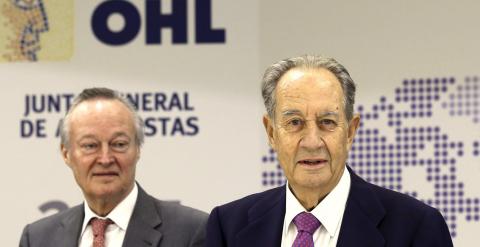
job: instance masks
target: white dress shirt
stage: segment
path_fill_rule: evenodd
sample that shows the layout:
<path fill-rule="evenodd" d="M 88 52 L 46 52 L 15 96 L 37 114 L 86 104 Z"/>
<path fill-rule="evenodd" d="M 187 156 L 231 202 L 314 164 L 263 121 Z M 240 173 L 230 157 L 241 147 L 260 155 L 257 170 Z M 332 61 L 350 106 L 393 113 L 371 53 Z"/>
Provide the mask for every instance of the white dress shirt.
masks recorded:
<path fill-rule="evenodd" d="M 314 245 L 324 247 L 335 247 L 337 243 L 339 235 L 344 212 L 350 188 L 351 180 L 347 169 L 346 167 L 339 182 L 331 192 L 310 212 L 321 222 L 321 226 L 314 232 L 313 237 Z M 298 214 L 302 212 L 308 212 L 301 204 L 290 190 L 287 181 L 286 190 L 286 210 L 282 234 L 282 247 L 291 247 L 297 234 L 297 228 L 293 222 L 293 218 Z"/>
<path fill-rule="evenodd" d="M 101 217 L 95 214 L 89 207 L 85 200 L 84 207 L 85 216 L 83 222 L 82 233 L 79 240 L 79 247 L 92 247 L 93 239 L 93 234 L 91 225 L 87 223 L 89 223 L 90 219 L 96 217 L 102 219 L 110 218 L 114 223 L 109 225 L 105 231 L 105 247 L 121 247 L 124 239 L 128 224 L 130 220 L 137 198 L 138 193 L 138 189 L 135 182 L 134 187 L 127 197 L 120 203 L 105 217 Z"/>

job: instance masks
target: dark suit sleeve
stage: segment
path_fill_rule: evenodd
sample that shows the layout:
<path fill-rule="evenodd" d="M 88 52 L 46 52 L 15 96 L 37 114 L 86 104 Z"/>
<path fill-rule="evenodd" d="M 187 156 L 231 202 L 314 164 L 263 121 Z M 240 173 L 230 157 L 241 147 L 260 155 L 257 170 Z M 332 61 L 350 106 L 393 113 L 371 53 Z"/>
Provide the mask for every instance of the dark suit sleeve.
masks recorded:
<path fill-rule="evenodd" d="M 23 230 L 21 237 L 19 246 L 22 247 L 27 247 L 31 246 L 29 244 L 29 238 L 28 234 L 29 236 L 28 229 L 29 225 L 27 225 Z"/>
<path fill-rule="evenodd" d="M 212 211 L 209 217 L 207 225 L 207 229 L 206 246 L 211 247 L 220 247 L 227 246 L 225 242 L 220 221 L 219 210 L 218 206 L 212 210 Z"/>
<path fill-rule="evenodd" d="M 442 215 L 436 210 L 428 210 L 425 214 L 417 229 L 412 245 L 412 246 L 417 247 L 453 247 L 451 236 L 447 225 Z"/>

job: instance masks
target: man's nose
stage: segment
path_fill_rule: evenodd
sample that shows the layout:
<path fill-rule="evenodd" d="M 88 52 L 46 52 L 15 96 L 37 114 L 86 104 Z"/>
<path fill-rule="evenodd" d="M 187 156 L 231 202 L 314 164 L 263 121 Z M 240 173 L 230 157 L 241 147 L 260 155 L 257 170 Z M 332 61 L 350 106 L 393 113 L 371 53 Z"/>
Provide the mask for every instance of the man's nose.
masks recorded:
<path fill-rule="evenodd" d="M 303 131 L 303 133 L 302 137 L 300 141 L 300 147 L 301 147 L 312 150 L 316 150 L 324 146 L 324 143 L 321 131 L 317 125 L 313 122 L 310 122 L 312 123 L 306 125 Z"/>
<path fill-rule="evenodd" d="M 114 157 L 109 145 L 110 144 L 104 143 L 103 143 L 101 147 L 101 151 L 98 158 L 97 162 L 102 165 L 108 165 L 114 162 Z"/>

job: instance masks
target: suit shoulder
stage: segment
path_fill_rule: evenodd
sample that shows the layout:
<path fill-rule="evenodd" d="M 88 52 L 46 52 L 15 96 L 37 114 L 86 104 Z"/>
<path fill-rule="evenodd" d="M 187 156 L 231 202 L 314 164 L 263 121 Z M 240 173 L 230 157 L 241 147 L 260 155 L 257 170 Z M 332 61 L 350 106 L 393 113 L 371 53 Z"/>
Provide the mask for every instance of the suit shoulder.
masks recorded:
<path fill-rule="evenodd" d="M 272 226 L 272 232 L 278 233 L 282 232 L 280 228 L 283 221 L 283 216 L 285 209 L 285 199 L 286 191 L 285 186 L 279 187 L 262 192 L 249 195 L 242 198 L 214 208 L 211 213 L 207 228 L 207 245 L 221 246 L 219 244 L 211 244 L 215 242 L 217 243 L 224 242 L 223 247 L 227 245 L 225 241 L 232 241 L 238 233 L 247 226 L 249 225 L 252 219 L 257 219 L 267 214 L 273 216 L 274 221 L 278 220 L 280 222 L 271 222 Z"/>
<path fill-rule="evenodd" d="M 444 218 L 437 208 L 432 207 L 417 199 L 407 195 L 391 190 L 386 189 L 373 184 L 365 183 L 373 197 L 379 200 L 383 208 L 385 214 L 383 215 L 379 226 L 386 235 L 390 242 L 400 243 L 405 240 L 405 245 L 414 243 L 419 246 L 452 246 L 449 230 Z M 364 205 L 364 209 L 372 215 L 378 215 L 378 211 L 382 210 L 382 208 L 376 207 L 369 207 Z M 360 196 L 357 200 L 363 200 Z M 376 204 L 369 203 L 369 206 Z M 363 196 L 367 196 L 365 193 Z"/>
<path fill-rule="evenodd" d="M 411 215 L 417 215 L 421 217 L 427 213 L 432 213 L 432 211 L 438 211 L 438 210 L 415 198 L 405 194 L 396 191 L 390 190 L 370 183 L 371 188 L 378 197 L 382 204 L 391 211 L 398 213 L 403 212 L 408 213 Z"/>
<path fill-rule="evenodd" d="M 69 215 L 73 213 L 81 212 L 82 206 L 83 205 L 78 205 L 68 209 L 40 219 L 29 224 L 29 228 L 32 229 L 45 229 L 54 226 L 61 223 L 62 220 Z"/>
<path fill-rule="evenodd" d="M 179 204 L 178 202 L 166 201 L 155 199 L 155 202 L 160 213 L 165 221 L 171 221 L 169 220 L 175 221 L 180 224 L 193 225 L 200 225 L 205 224 L 208 218 L 208 214 L 200 210 L 190 207 Z"/>
<path fill-rule="evenodd" d="M 23 230 L 23 234 L 29 234 L 30 238 L 37 239 L 43 239 L 48 236 L 52 236 L 56 231 L 62 223 L 63 220 L 73 215 L 82 216 L 77 214 L 82 214 L 83 210 L 82 209 L 82 205 L 79 205 L 55 214 L 42 218 L 34 222 L 27 225 Z"/>
<path fill-rule="evenodd" d="M 248 195 L 244 197 L 222 205 L 217 207 L 219 211 L 226 212 L 232 211 L 239 212 L 245 212 L 255 205 L 258 201 L 263 200 L 271 201 L 273 206 L 281 198 L 280 194 L 285 193 L 285 186 L 278 187 L 254 194 Z"/>

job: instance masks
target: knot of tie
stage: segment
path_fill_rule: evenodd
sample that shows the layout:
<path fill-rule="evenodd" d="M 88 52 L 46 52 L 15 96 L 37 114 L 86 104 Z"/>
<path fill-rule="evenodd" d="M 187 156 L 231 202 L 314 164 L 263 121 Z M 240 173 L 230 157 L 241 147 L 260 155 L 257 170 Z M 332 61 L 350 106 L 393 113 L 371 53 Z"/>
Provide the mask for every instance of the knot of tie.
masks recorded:
<path fill-rule="evenodd" d="M 293 222 L 296 226 L 299 232 L 307 232 L 312 235 L 315 231 L 321 224 L 319 221 L 313 214 L 305 212 L 301 212 L 303 213 L 300 213 L 294 217 Z"/>
<path fill-rule="evenodd" d="M 112 220 L 108 219 L 91 218 L 90 223 L 91 224 L 94 237 L 93 242 L 93 246 L 96 247 L 104 247 L 105 243 L 105 231 L 108 225 L 112 224 L 113 222 Z"/>

